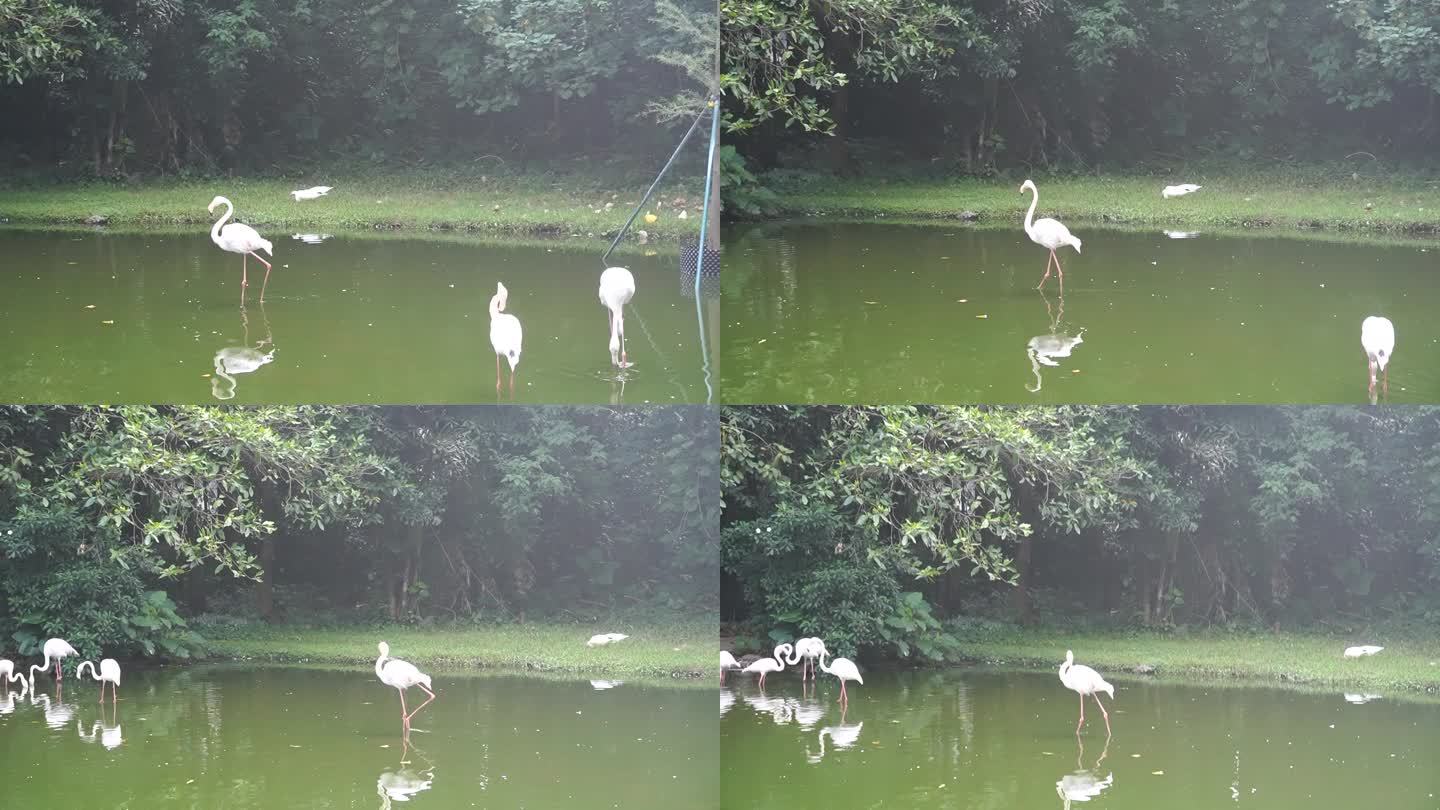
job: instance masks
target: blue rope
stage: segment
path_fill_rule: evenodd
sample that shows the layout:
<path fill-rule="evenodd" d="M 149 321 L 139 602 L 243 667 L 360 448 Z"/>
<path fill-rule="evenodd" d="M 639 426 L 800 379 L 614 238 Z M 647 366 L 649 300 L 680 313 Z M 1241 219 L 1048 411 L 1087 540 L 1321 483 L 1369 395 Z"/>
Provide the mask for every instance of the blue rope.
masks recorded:
<path fill-rule="evenodd" d="M 709 358 L 706 344 L 701 294 L 702 272 L 705 253 L 708 221 L 708 213 L 711 203 L 712 181 L 714 175 L 719 135 L 720 109 L 717 96 L 712 96 L 710 103 L 712 111 L 712 123 L 706 170 L 705 188 L 697 250 L 694 290 L 704 373 L 707 395 L 706 403 L 711 404 L 713 397 L 713 390 L 710 379 Z"/>
<path fill-rule="evenodd" d="M 705 116 L 708 109 L 701 111 L 649 188 L 625 224 L 620 230 L 602 257 L 602 266 L 608 267 L 608 259 L 635 220 L 641 212 L 666 173 L 679 155 L 688 140 Z"/>

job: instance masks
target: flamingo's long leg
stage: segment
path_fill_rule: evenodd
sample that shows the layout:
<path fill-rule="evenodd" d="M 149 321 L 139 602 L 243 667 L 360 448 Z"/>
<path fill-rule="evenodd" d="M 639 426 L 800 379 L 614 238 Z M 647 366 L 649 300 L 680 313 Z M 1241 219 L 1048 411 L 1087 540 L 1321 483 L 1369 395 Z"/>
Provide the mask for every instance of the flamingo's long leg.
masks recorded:
<path fill-rule="evenodd" d="M 265 289 L 268 284 L 268 277 L 272 268 L 271 264 L 260 257 L 259 257 L 257 253 L 256 258 L 266 266 L 266 272 L 262 284 L 262 289 L 260 297 L 260 300 L 263 305 Z"/>
<path fill-rule="evenodd" d="M 1054 250 L 1052 250 L 1051 253 L 1054 259 L 1059 281 L 1059 285 L 1063 294 L 1063 268 Z"/>
<path fill-rule="evenodd" d="M 1080 716 L 1079 721 L 1077 724 L 1077 734 L 1079 733 L 1084 721 L 1084 695 L 1079 693 L 1080 711 Z"/>
<path fill-rule="evenodd" d="M 1108 736 L 1110 733 L 1110 726 L 1108 718 L 1108 712 L 1099 698 L 1097 694 L 1092 694 L 1092 696 L 1100 707 L 1105 720 Z M 1082 698 L 1082 705 L 1083 703 L 1083 696 Z"/>
<path fill-rule="evenodd" d="M 427 700 L 414 710 L 407 715 L 407 724 L 409 719 L 414 717 L 418 712 L 435 699 L 435 694 L 429 689 L 422 684 L 417 684 L 422 690 L 426 692 L 428 696 Z"/>
<path fill-rule="evenodd" d="M 248 254 L 242 254 L 242 289 L 248 286 L 248 269 L 247 265 L 248 259 Z"/>
<path fill-rule="evenodd" d="M 1040 289 L 1043 288 L 1045 281 L 1049 278 L 1051 271 L 1051 263 L 1055 258 L 1054 251 L 1051 251 L 1048 259 L 1047 257 L 1047 264 L 1044 275 L 1040 283 L 1038 284 L 1036 289 Z"/>
<path fill-rule="evenodd" d="M 501 377 L 500 360 L 500 356 L 497 352 L 496 357 L 496 387 L 498 393 L 502 386 Z"/>

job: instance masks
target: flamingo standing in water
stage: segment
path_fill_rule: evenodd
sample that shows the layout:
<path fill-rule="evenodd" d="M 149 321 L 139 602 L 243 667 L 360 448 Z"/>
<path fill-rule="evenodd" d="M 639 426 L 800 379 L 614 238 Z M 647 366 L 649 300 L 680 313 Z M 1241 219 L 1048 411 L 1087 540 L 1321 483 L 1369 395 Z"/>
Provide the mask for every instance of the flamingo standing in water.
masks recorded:
<path fill-rule="evenodd" d="M 523 336 L 521 324 L 516 316 L 503 312 L 508 298 L 508 291 L 502 283 L 497 282 L 497 289 L 489 304 L 490 322 L 490 340 L 496 356 L 496 383 L 497 393 L 501 388 L 501 378 L 500 359 L 502 355 L 506 358 L 510 369 L 510 388 L 512 396 L 514 392 L 514 374 L 520 360 Z"/>
<path fill-rule="evenodd" d="M 800 662 L 802 666 L 802 681 L 807 680 L 807 664 L 810 678 L 815 678 L 815 662 L 825 651 L 824 641 L 817 637 L 801 638 L 795 644 L 795 656 L 786 663 L 792 666 Z"/>
<path fill-rule="evenodd" d="M 1084 721 L 1084 697 L 1088 695 L 1093 697 L 1101 709 L 1104 716 L 1108 735 L 1110 731 L 1108 713 L 1098 696 L 1098 692 L 1106 692 L 1114 700 L 1114 687 L 1104 680 L 1097 671 L 1087 666 L 1073 664 L 1073 651 L 1067 650 L 1065 661 L 1059 669 L 1059 675 L 1063 685 L 1079 695 L 1080 703 L 1080 716 L 1076 731 L 1078 736 Z"/>
<path fill-rule="evenodd" d="M 233 216 L 234 206 L 225 196 L 216 196 L 208 206 L 208 210 L 213 213 L 216 207 L 222 205 L 226 207 L 225 213 L 213 226 L 211 232 L 212 241 L 224 251 L 242 254 L 242 306 L 245 296 L 245 290 L 248 286 L 248 272 L 246 263 L 249 256 L 253 256 L 267 267 L 259 300 L 263 303 L 265 289 L 272 266 L 269 262 L 259 256 L 257 251 L 262 250 L 273 257 L 273 247 L 271 242 L 263 238 L 250 226 L 240 223 L 225 223 Z"/>
<path fill-rule="evenodd" d="M 1393 324 L 1389 319 L 1378 316 L 1369 316 L 1362 323 L 1362 346 L 1366 352 L 1368 363 L 1368 375 L 1369 394 L 1374 400 L 1377 381 L 1377 370 L 1384 376 L 1383 388 L 1388 398 L 1388 363 L 1393 353 L 1395 341 L 1395 333 Z"/>
<path fill-rule="evenodd" d="M 16 673 L 14 670 L 14 663 L 8 659 L 0 659 L 0 681 L 4 682 L 6 686 L 5 690 L 8 694 L 8 684 L 19 680 L 22 684 L 22 695 L 28 686 L 24 673 Z"/>
<path fill-rule="evenodd" d="M 430 676 L 422 673 L 413 665 L 408 662 L 390 657 L 388 643 L 381 641 L 378 645 L 379 655 L 375 665 L 375 673 L 382 683 L 398 690 L 402 704 L 402 720 L 404 735 L 408 737 L 411 718 L 421 709 L 436 698 L 432 690 Z M 428 696 L 427 700 L 412 712 L 407 712 L 404 694 L 405 690 L 418 685 Z"/>
<path fill-rule="evenodd" d="M 85 667 L 90 667 L 93 678 L 101 683 L 100 702 L 104 701 L 105 683 L 110 683 L 112 687 L 112 701 L 118 701 L 118 686 L 121 680 L 121 673 L 119 665 L 115 659 L 105 658 L 100 663 L 98 676 L 96 673 L 95 666 L 91 661 L 83 661 L 77 668 L 76 672 L 77 676 L 82 678 Z"/>
<path fill-rule="evenodd" d="M 793 645 L 786 643 L 777 646 L 774 650 L 774 657 L 758 659 L 742 670 L 744 673 L 759 674 L 758 686 L 763 690 L 766 675 L 771 672 L 778 672 L 783 670 L 787 659 L 793 650 Z"/>
<path fill-rule="evenodd" d="M 838 700 L 848 707 L 848 695 L 846 689 L 846 681 L 853 680 L 863 685 L 863 680 L 857 666 L 849 658 L 836 658 L 831 666 L 827 666 L 826 659 L 829 654 L 828 650 L 822 650 L 819 664 L 820 670 L 837 677 L 841 684 L 841 692 Z"/>
<path fill-rule="evenodd" d="M 1029 189 L 1033 194 L 1032 202 L 1026 214 L 1024 222 L 1024 230 L 1032 242 L 1049 249 L 1050 253 L 1045 273 L 1037 289 L 1041 288 L 1050 275 L 1052 261 L 1058 274 L 1060 286 L 1063 293 L 1063 270 L 1055 251 L 1067 245 L 1073 246 L 1078 254 L 1081 250 L 1081 240 L 1073 236 L 1061 222 L 1052 218 L 1032 219 L 1038 205 L 1038 190 L 1033 181 L 1027 179 L 1019 189 L 1022 194 Z"/>
<path fill-rule="evenodd" d="M 635 281 L 630 271 L 623 267 L 609 267 L 602 273 L 599 290 L 599 300 L 609 310 L 610 329 L 609 350 L 613 365 L 623 369 L 629 367 L 624 346 L 624 306 L 630 302 L 636 291 Z"/>
<path fill-rule="evenodd" d="M 730 652 L 721 650 L 719 654 L 720 682 L 724 684 L 725 672 L 732 669 L 739 669 L 739 664 Z"/>
<path fill-rule="evenodd" d="M 29 669 L 31 688 L 33 692 L 34 677 L 37 670 L 42 672 L 48 669 L 53 657 L 55 661 L 55 680 L 58 685 L 63 679 L 63 658 L 79 654 L 66 640 L 58 638 L 51 638 L 44 643 L 42 650 L 44 658 L 44 663 L 40 665 L 32 665 Z"/>

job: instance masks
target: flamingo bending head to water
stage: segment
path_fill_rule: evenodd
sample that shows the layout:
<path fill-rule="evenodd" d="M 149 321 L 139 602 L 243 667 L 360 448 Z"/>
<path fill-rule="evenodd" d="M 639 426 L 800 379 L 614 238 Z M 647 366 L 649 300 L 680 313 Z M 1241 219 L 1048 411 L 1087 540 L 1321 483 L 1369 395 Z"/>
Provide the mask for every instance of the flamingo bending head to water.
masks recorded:
<path fill-rule="evenodd" d="M 631 365 L 627 360 L 624 338 L 624 306 L 630 302 L 637 290 L 634 278 L 630 271 L 623 267 L 609 267 L 602 273 L 599 289 L 599 300 L 609 311 L 610 331 L 609 348 L 612 364 L 621 369 L 627 368 Z"/>
<path fill-rule="evenodd" d="M 48 669 L 52 658 L 55 659 L 55 679 L 57 684 L 63 680 L 63 658 L 79 654 L 65 639 L 51 638 L 44 643 L 42 650 L 44 658 L 44 663 L 40 665 L 32 665 L 29 669 L 31 687 L 33 692 L 34 679 L 37 670 L 42 672 Z"/>

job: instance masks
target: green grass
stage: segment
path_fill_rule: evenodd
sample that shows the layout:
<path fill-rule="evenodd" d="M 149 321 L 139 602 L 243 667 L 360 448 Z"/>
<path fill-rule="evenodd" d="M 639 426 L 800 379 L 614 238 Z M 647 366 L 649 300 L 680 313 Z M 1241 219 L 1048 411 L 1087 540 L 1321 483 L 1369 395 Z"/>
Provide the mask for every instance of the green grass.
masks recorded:
<path fill-rule="evenodd" d="M 1440 639 L 1355 641 L 1326 636 L 1289 633 L 1238 634 L 1198 633 L 1169 636 L 1097 632 L 1069 633 L 1008 628 L 960 633 L 964 660 L 993 665 L 1057 670 L 1067 649 L 1075 651 L 1077 662 L 1092 666 L 1108 677 L 1123 679 L 1139 665 L 1151 665 L 1161 679 L 1187 681 L 1237 681 L 1308 687 L 1331 687 L 1348 691 L 1440 692 Z M 1344 647 L 1362 643 L 1384 644 L 1385 649 L 1374 657 L 1343 659 Z"/>
<path fill-rule="evenodd" d="M 635 625 L 621 621 L 604 627 L 561 624 L 496 625 L 471 629 L 426 629 L 403 626 L 345 629 L 258 625 L 202 629 L 217 656 L 238 660 L 298 664 L 369 665 L 377 658 L 376 644 L 383 639 L 391 645 L 391 655 L 437 671 L 477 669 L 607 677 L 630 676 L 692 680 L 703 683 L 715 671 L 716 623 L 688 619 L 669 624 Z M 589 648 L 584 644 L 592 634 L 621 631 L 631 638 L 603 647 Z"/>
<path fill-rule="evenodd" d="M 0 188 L 0 221 L 22 224 L 84 223 L 91 216 L 104 216 L 111 226 L 210 226 L 216 218 L 206 210 L 213 196 L 224 195 L 235 205 L 237 218 L 274 238 L 280 233 L 363 229 L 401 231 L 466 231 L 500 235 L 566 237 L 599 240 L 621 228 L 653 178 L 637 175 L 624 185 L 583 177 L 507 176 L 447 180 L 430 175 L 399 174 L 388 177 L 322 177 L 312 183 L 269 179 L 235 179 L 192 181 L 160 180 L 127 185 L 93 183 Z M 651 243 L 677 240 L 679 236 L 698 232 L 701 187 L 692 190 L 683 184 L 667 184 L 657 191 L 650 208 L 658 218 L 652 225 L 638 217 L 633 228 L 647 230 Z M 318 184 L 332 185 L 335 189 L 320 199 L 297 202 L 289 197 L 289 191 Z M 682 197 L 692 210 L 682 221 L 672 203 Z M 664 200 L 664 208 L 653 208 L 654 200 Z"/>
<path fill-rule="evenodd" d="M 1189 227 L 1329 229 L 1424 234 L 1440 233 L 1440 182 L 1395 175 L 1352 177 L 1348 172 L 1316 172 L 1198 173 L 1180 177 L 1122 176 L 1037 178 L 1041 201 L 1036 215 L 1059 218 L 1075 229 L 1076 223 Z M 980 221 L 1016 225 L 1022 221 L 1031 195 L 1017 193 L 1021 180 L 841 178 L 820 175 L 778 180 L 773 187 L 784 215 L 880 219 L 953 219 L 966 210 L 980 215 Z M 1204 186 L 1199 192 L 1167 200 L 1160 197 L 1163 186 L 1189 181 Z"/>

